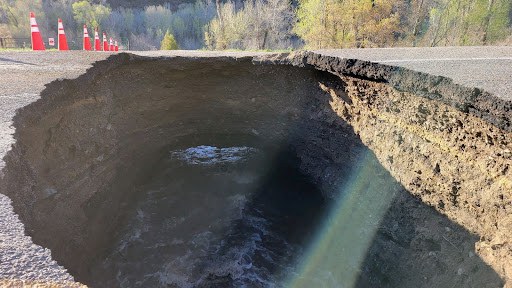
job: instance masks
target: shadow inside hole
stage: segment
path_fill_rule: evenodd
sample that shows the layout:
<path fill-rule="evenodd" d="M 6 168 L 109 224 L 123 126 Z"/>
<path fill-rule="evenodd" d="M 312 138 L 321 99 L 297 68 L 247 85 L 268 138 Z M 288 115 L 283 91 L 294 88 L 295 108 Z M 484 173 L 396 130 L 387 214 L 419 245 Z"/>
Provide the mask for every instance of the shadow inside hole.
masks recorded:
<path fill-rule="evenodd" d="M 479 239 L 478 235 L 472 233 L 414 197 L 406 189 L 401 189 L 397 194 L 378 228 L 377 234 L 368 250 L 359 275 L 356 287 L 502 287 L 504 283 L 497 273 L 480 258 L 475 252 L 475 244 Z"/>
<path fill-rule="evenodd" d="M 413 197 L 390 176 L 350 127 L 331 110 L 329 95 L 317 87 L 319 82 L 328 81 L 342 89 L 346 84 L 333 75 L 308 68 L 253 65 L 249 59 L 166 59 L 146 61 L 141 58 L 92 79 L 91 90 L 77 89 L 81 79 L 65 81 L 76 93 L 71 94 L 54 82 L 45 93 L 53 94 L 26 108 L 19 118 L 30 116 L 29 112 L 51 111 L 54 115 L 26 123 L 35 133 L 17 133 L 19 144 L 10 154 L 6 189 L 36 242 L 51 248 L 56 259 L 74 273 L 75 278 L 93 287 L 141 286 L 186 287 L 238 287 L 245 283 L 250 287 L 286 286 L 291 287 L 418 287 L 501 286 L 502 280 L 478 256 L 471 254 L 476 237 Z M 245 163 L 204 167 L 183 165 L 174 161 L 169 152 L 200 145 L 227 147 L 257 147 L 263 154 Z M 35 199 L 50 183 L 59 193 L 40 199 Z M 39 151 L 41 138 L 47 141 L 45 158 L 24 151 Z M 90 193 L 94 194 L 77 207 L 73 196 Z M 72 113 L 65 113 L 47 101 L 58 101 Z M 82 149 L 69 149 L 61 143 L 80 143 Z M 85 106 L 76 105 L 74 97 L 89 100 Z M 34 167 L 46 167 L 48 171 L 33 171 Z M 28 210 L 27 201 L 39 201 Z"/>
<path fill-rule="evenodd" d="M 96 277 L 91 283 L 92 287 L 138 286 L 143 287 L 266 287 L 274 285 L 278 287 L 500 287 L 503 283 L 496 273 L 474 254 L 474 247 L 477 237 L 414 197 L 392 178 L 369 150 L 361 163 L 373 174 L 369 177 L 363 172 L 358 184 L 363 189 L 340 189 L 338 199 L 354 205 L 344 206 L 332 199 L 325 199 L 316 185 L 298 169 L 300 162 L 292 146 L 272 153 L 263 161 L 259 158 L 240 164 L 204 167 L 184 165 L 171 158 L 161 164 L 162 172 L 141 188 L 145 196 L 140 199 L 122 237 L 108 256 L 90 272 Z M 339 181 L 341 187 L 354 187 L 349 175 Z"/>
<path fill-rule="evenodd" d="M 161 199 L 155 202 L 167 209 L 171 206 L 162 201 L 166 196 L 174 204 L 171 215 L 163 216 L 159 227 L 172 227 L 164 234 L 165 228 L 155 228 L 153 234 L 163 238 L 157 246 L 176 246 L 155 250 L 153 254 L 144 252 L 121 252 L 105 271 L 111 271 L 110 280 L 115 275 L 130 286 L 139 283 L 147 286 L 208 287 L 266 287 L 274 285 L 278 287 L 498 287 L 503 284 L 499 276 L 473 252 L 477 237 L 414 197 L 393 178 L 347 124 L 341 121 L 331 109 L 329 103 L 330 96 L 319 92 L 305 101 L 299 117 L 289 123 L 289 134 L 279 143 L 261 143 L 248 136 L 233 137 L 227 142 L 225 135 L 194 136 L 184 147 L 208 143 L 261 147 L 261 153 L 243 164 L 194 167 L 178 164 L 171 159 L 163 162 L 156 171 L 168 171 L 151 180 L 145 191 L 162 191 Z M 323 81 L 340 81 L 331 75 L 315 71 L 314 77 Z M 150 211 L 136 209 L 135 218 Z M 142 245 L 148 246 L 152 241 L 136 239 Z M 141 254 L 127 262 L 126 256 Z M 311 120 L 310 114 L 319 116 Z M 139 249 L 134 246 L 126 251 Z M 140 272 L 149 267 L 147 273 Z"/>

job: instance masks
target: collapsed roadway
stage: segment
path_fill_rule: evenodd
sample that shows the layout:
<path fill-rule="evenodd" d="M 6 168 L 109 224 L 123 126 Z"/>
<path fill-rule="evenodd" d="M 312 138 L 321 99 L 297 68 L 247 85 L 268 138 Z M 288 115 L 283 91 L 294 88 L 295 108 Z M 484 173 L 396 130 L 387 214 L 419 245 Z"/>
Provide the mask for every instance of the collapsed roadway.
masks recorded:
<path fill-rule="evenodd" d="M 217 287 L 275 283 L 296 287 L 310 287 L 316 283 L 357 286 L 406 287 L 460 286 L 491 287 L 509 285 L 512 278 L 512 257 L 508 234 L 512 227 L 512 171 L 512 106 L 508 85 L 471 88 L 469 76 L 465 78 L 449 69 L 475 56 L 459 59 L 408 61 L 387 56 L 390 50 L 374 50 L 366 56 L 364 50 L 303 52 L 290 54 L 244 53 L 123 53 L 95 63 L 84 75 L 82 69 L 106 56 L 99 54 L 86 55 L 79 69 L 68 67 L 70 80 L 53 81 L 40 93 L 23 94 L 23 88 L 6 89 L 2 98 L 8 111 L 3 125 L 8 126 L 15 108 L 20 108 L 13 119 L 14 140 L 7 135 L 13 131 L 4 127 L 0 151 L 5 154 L 0 193 L 7 195 L 34 243 L 51 250 L 52 257 L 79 282 L 95 287 L 146 285 Z M 55 264 L 54 280 L 28 276 L 20 270 L 39 268 L 13 264 L 20 271 L 0 272 L 0 279 L 65 282 L 73 279 Z M 1 73 L 26 69 L 45 73 L 49 66 L 18 59 L 16 53 L 2 57 L 3 64 L 13 66 Z M 446 62 L 452 79 L 385 64 L 400 65 L 436 74 Z M 342 53 L 361 53 L 359 59 L 378 60 L 384 64 L 334 57 Z M 258 248 L 240 256 L 229 254 L 242 247 L 250 240 Z M 60 73 L 54 71 L 39 83 L 28 84 L 37 89 Z M 220 162 L 205 163 L 206 156 L 223 154 Z M 193 162 L 184 152 L 202 150 Z M 511 60 L 504 55 L 493 55 L 488 61 Z M 497 54 L 511 55 L 510 48 L 496 48 Z M 66 56 L 49 53 L 66 66 Z M 264 251 L 273 257 L 258 260 L 259 251 Z M 266 225 L 251 226 L 256 216 Z M 433 52 L 457 53 L 453 47 Z M 14 95 L 24 95 L 26 101 L 12 100 Z M 405 49 L 403 54 L 422 52 L 417 49 Z M 244 238 L 249 231 L 260 239 Z M 468 49 L 477 54 L 488 48 Z M 329 279 L 321 275 L 326 271 L 333 272 Z M 74 52 L 69 56 L 84 57 L 83 53 Z M 198 246 L 199 236 L 206 242 Z M 426 48 L 420 55 L 434 51 Z M 212 189 L 227 193 L 215 194 Z"/>

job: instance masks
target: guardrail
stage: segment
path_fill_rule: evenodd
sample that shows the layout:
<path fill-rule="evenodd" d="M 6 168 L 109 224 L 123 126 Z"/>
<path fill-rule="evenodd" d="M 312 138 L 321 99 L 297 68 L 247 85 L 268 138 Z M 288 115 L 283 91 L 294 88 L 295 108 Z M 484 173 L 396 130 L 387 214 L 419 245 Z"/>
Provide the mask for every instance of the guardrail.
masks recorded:
<path fill-rule="evenodd" d="M 31 38 L 14 38 L 0 37 L 0 49 L 31 49 Z M 68 38 L 68 44 L 71 50 L 82 50 L 82 40 L 78 41 L 75 41 Z M 46 49 L 57 48 L 57 39 L 55 39 L 55 45 L 50 47 L 48 41 L 44 41 Z M 126 51 L 130 44 L 127 40 L 126 44 L 119 42 L 120 45 L 123 45 L 123 47 L 126 47 L 125 50 Z M 95 39 L 91 39 L 92 41 Z M 44 39 L 47 40 L 49 39 Z"/>
<path fill-rule="evenodd" d="M 25 49 L 23 48 L 30 49 L 31 47 L 31 39 L 29 38 L 0 38 L 0 49 Z"/>

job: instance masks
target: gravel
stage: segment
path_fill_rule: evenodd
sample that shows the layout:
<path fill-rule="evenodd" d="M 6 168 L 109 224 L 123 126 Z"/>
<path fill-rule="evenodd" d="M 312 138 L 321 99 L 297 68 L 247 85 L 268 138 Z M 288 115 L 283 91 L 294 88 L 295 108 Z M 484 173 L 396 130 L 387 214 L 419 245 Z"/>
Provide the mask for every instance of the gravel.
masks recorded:
<path fill-rule="evenodd" d="M 13 142 L 11 120 L 17 109 L 37 100 L 46 83 L 61 78 L 74 78 L 84 73 L 91 63 L 106 58 L 107 54 L 92 53 L 88 54 L 76 52 L 68 53 L 47 52 L 43 53 L 21 52 L 1 52 L 0 57 L 0 106 L 2 113 L 0 113 L 0 158 L 9 150 Z M 30 237 L 25 235 L 23 224 L 13 210 L 10 199 L 4 195 L 0 194 L 0 286 L 25 287 L 57 287 L 58 283 L 67 283 L 62 286 L 72 286 L 68 281 L 73 281 L 73 277 L 67 273 L 66 269 L 52 259 L 51 251 L 33 243 Z M 0 170 L 5 166 L 4 161 L 0 160 Z M 26 283 L 25 280 L 38 282 Z M 47 285 L 36 286 L 42 283 Z"/>
<path fill-rule="evenodd" d="M 512 77 L 512 47 L 467 47 L 461 48 L 449 47 L 447 48 L 416 48 L 321 50 L 316 52 L 323 54 L 348 58 L 355 58 L 406 67 L 411 69 L 452 78 L 456 82 L 464 85 L 482 88 L 502 98 L 512 100 L 512 85 L 509 84 Z M 46 83 L 63 78 L 75 78 L 86 71 L 95 61 L 106 59 L 111 53 L 88 53 L 80 51 L 64 52 L 0 52 L 0 134 L 0 158 L 4 156 L 13 142 L 11 120 L 17 109 L 37 100 Z M 69 281 L 73 279 L 65 269 L 52 260 L 50 251 L 32 243 L 31 238 L 25 235 L 23 225 L 13 211 L 9 198 L 0 194 L 0 279 L 43 281 Z M 228 56 L 233 57 L 253 56 L 265 54 L 253 52 L 221 52 L 185 51 L 159 52 L 136 52 L 140 55 L 156 57 L 163 56 L 208 57 Z M 0 170 L 4 167 L 4 162 L 0 159 Z"/>
<path fill-rule="evenodd" d="M 67 273 L 65 269 L 52 260 L 51 251 L 33 243 L 30 237 L 24 235 L 24 226 L 14 212 L 10 200 L 7 196 L 0 194 L 0 209 L 1 213 L 0 222 L 0 279 L 38 280 L 53 281 L 73 281 L 73 278 Z"/>

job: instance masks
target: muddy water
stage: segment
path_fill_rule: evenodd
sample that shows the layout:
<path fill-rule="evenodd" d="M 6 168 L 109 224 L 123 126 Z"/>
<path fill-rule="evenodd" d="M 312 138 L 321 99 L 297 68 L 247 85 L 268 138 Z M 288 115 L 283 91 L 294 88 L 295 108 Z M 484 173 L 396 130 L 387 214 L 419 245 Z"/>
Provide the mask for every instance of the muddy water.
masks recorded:
<path fill-rule="evenodd" d="M 169 156 L 160 163 L 162 169 L 146 186 L 140 187 L 142 195 L 131 218 L 105 259 L 93 269 L 97 286 L 107 287 L 277 287 L 296 271 L 296 261 L 303 253 L 309 238 L 315 231 L 315 226 L 325 205 L 323 198 L 315 186 L 309 183 L 304 175 L 297 171 L 293 158 L 285 153 L 268 157 L 261 150 L 245 147 L 216 148 L 209 146 L 201 146 L 179 151 L 170 151 Z"/>

